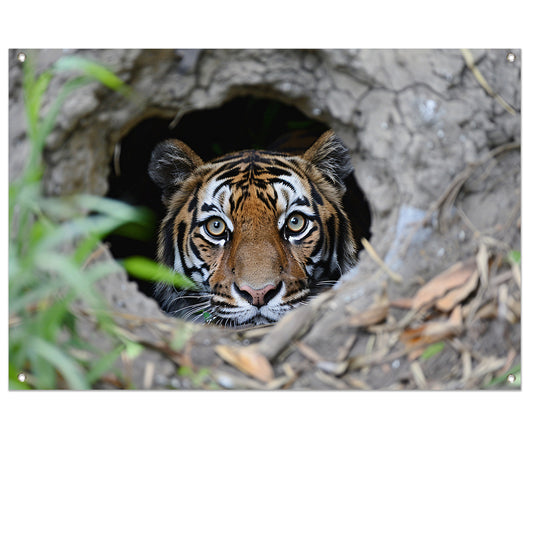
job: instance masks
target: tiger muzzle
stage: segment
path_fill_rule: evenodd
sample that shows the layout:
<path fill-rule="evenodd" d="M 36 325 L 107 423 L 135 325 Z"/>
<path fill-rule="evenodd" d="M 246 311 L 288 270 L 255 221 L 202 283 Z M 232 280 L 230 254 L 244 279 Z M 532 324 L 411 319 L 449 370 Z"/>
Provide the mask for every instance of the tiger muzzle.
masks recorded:
<path fill-rule="evenodd" d="M 240 287 L 234 284 L 236 292 L 251 304 L 257 307 L 261 307 L 266 304 L 280 292 L 282 285 L 281 281 L 275 286 L 272 284 L 268 284 L 259 289 L 255 289 L 246 284 L 241 285 Z"/>

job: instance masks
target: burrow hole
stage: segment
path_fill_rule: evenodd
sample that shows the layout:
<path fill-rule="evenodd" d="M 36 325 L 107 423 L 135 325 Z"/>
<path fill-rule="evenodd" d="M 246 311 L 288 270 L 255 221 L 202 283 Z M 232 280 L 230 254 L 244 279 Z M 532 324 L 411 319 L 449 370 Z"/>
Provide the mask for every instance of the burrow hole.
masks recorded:
<path fill-rule="evenodd" d="M 145 235 L 132 234 L 131 227 L 125 225 L 106 239 L 115 258 L 120 259 L 133 256 L 144 256 L 155 260 L 157 253 L 157 236 L 159 223 L 165 214 L 160 191 L 150 178 L 147 170 L 152 151 L 160 141 L 170 138 L 178 138 L 187 144 L 205 161 L 232 151 L 251 148 L 260 149 L 268 148 L 281 136 L 304 129 L 311 139 L 316 139 L 329 128 L 327 124 L 311 119 L 294 107 L 273 99 L 249 97 L 236 98 L 216 108 L 193 111 L 186 114 L 173 126 L 173 117 L 164 118 L 158 117 L 147 118 L 136 125 L 121 139 L 119 155 L 112 158 L 110 166 L 108 197 L 121 200 L 131 205 L 147 208 L 151 214 L 149 228 Z M 364 194 L 355 181 L 355 195 L 361 203 L 361 222 L 370 236 L 370 213 Z M 134 278 L 129 278 L 137 283 L 140 290 L 148 296 L 152 296 L 153 284 Z"/>

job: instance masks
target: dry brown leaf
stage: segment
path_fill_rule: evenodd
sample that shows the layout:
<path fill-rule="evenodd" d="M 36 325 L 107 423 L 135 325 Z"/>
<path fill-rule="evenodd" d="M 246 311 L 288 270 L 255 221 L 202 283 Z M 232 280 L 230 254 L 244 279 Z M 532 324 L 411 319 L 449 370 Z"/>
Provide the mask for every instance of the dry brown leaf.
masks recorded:
<path fill-rule="evenodd" d="M 415 348 L 410 351 L 409 350 L 408 357 L 407 356 L 408 361 L 414 361 L 420 357 L 424 352 L 426 345 L 424 344 L 419 348 Z"/>
<path fill-rule="evenodd" d="M 347 376 L 343 379 L 348 382 L 351 387 L 355 389 L 367 390 L 371 390 L 371 388 L 368 384 L 361 380 L 357 378 L 355 378 L 351 376 Z"/>
<path fill-rule="evenodd" d="M 389 308 L 389 304 L 387 303 L 381 305 L 377 305 L 368 309 L 359 312 L 348 319 L 348 324 L 355 327 L 365 327 L 380 323 L 386 319 L 388 315 Z"/>
<path fill-rule="evenodd" d="M 242 347 L 235 347 L 223 345 L 217 345 L 215 348 L 216 353 L 226 362 L 246 374 L 265 383 L 271 381 L 274 377 L 274 373 L 272 367 L 266 357 L 259 352 L 254 345 Z"/>
<path fill-rule="evenodd" d="M 507 300 L 507 304 L 508 308 L 513 314 L 514 315 L 514 319 L 509 321 L 513 323 L 515 323 L 520 320 L 521 314 L 521 302 L 516 300 L 510 296 L 509 296 Z"/>
<path fill-rule="evenodd" d="M 490 301 L 480 307 L 475 313 L 475 319 L 492 319 L 497 317 L 498 311 L 498 307 L 496 301 Z"/>
<path fill-rule="evenodd" d="M 438 299 L 435 305 L 437 309 L 443 312 L 449 312 L 458 304 L 465 300 L 474 290 L 477 286 L 480 274 L 476 268 L 468 280 L 462 285 L 449 291 L 443 297 Z"/>
<path fill-rule="evenodd" d="M 447 321 L 430 321 L 425 323 L 418 327 L 407 329 L 400 335 L 400 339 L 409 350 L 416 350 L 419 356 L 422 352 L 418 353 L 421 347 L 458 335 L 462 330 L 462 313 L 461 306 L 457 306 L 452 312 Z"/>
<path fill-rule="evenodd" d="M 466 261 L 456 263 L 446 270 L 432 279 L 419 289 L 413 299 L 412 309 L 418 309 L 434 303 L 438 299 L 446 295 L 450 290 L 458 288 L 465 284 L 476 270 L 476 261 L 474 257 Z"/>
<path fill-rule="evenodd" d="M 494 356 L 488 356 L 483 358 L 479 364 L 475 368 L 472 373 L 472 378 L 476 378 L 483 377 L 488 374 L 499 370 L 506 365 L 506 360 L 500 357 Z"/>

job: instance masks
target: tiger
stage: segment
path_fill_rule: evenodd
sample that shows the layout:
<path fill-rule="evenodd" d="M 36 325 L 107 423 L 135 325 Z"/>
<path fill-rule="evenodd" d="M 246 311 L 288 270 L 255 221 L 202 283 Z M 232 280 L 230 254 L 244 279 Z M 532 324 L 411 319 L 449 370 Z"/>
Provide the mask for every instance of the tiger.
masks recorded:
<path fill-rule="evenodd" d="M 148 167 L 149 176 L 160 189 L 166 213 L 159 226 L 157 261 L 186 276 L 195 283 L 196 289 L 182 289 L 160 282 L 155 286 L 155 297 L 163 311 L 170 315 L 194 321 L 204 321 L 230 327 L 244 327 L 274 323 L 289 311 L 303 304 L 326 288 L 331 287 L 341 276 L 356 265 L 361 247 L 361 237 L 369 235 L 364 226 L 368 206 L 360 201 L 359 188 L 354 192 L 354 172 L 347 147 L 330 129 L 301 154 L 266 149 L 252 149 L 233 152 L 205 162 L 185 143 L 177 139 L 168 139 L 161 142 L 153 150 Z M 353 216 L 349 216 L 342 199 L 350 201 Z"/>

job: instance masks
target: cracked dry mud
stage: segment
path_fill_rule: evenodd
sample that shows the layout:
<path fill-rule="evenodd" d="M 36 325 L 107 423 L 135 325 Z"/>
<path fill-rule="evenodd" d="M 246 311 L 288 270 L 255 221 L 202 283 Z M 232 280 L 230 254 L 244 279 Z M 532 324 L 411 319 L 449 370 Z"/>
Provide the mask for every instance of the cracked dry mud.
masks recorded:
<path fill-rule="evenodd" d="M 70 96 L 47 143 L 45 189 L 49 195 L 82 192 L 106 194 L 114 146 L 133 126 L 151 115 L 177 120 L 188 111 L 214 107 L 241 95 L 275 98 L 332 127 L 350 149 L 358 181 L 373 208 L 371 251 L 362 252 L 359 266 L 332 291 L 306 307 L 297 309 L 275 327 L 240 331 L 183 324 L 162 315 L 155 304 L 121 273 L 100 282 L 124 329 L 147 347 L 135 360 L 123 360 L 125 376 L 135 388 L 359 389 L 477 389 L 496 382 L 503 386 L 508 372 L 521 363 L 520 271 L 505 259 L 511 250 L 521 250 L 520 223 L 521 51 L 513 50 L 514 62 L 505 50 L 472 50 L 470 59 L 459 50 L 87 50 L 76 52 L 106 64 L 143 97 L 131 103 L 93 84 Z M 472 292 L 459 301 L 461 324 L 452 333 L 426 345 L 441 348 L 433 357 L 402 341 L 404 332 L 426 327 L 429 322 L 447 323 L 453 317 L 430 306 L 415 313 L 411 301 L 421 287 L 454 264 L 473 258 L 480 278 Z M 10 176 L 19 175 L 27 152 L 23 115 L 20 70 L 12 50 L 10 54 Z M 231 356 L 265 357 L 274 372 L 266 379 L 240 372 Z M 39 51 L 37 64 L 43 69 L 68 51 Z M 63 78 L 52 81 L 51 91 L 57 93 Z M 99 336 L 88 322 L 86 335 Z M 177 372 L 179 366 L 192 366 L 194 370 Z M 392 273 L 379 266 L 380 259 Z M 184 331 L 176 341 L 176 331 Z"/>

